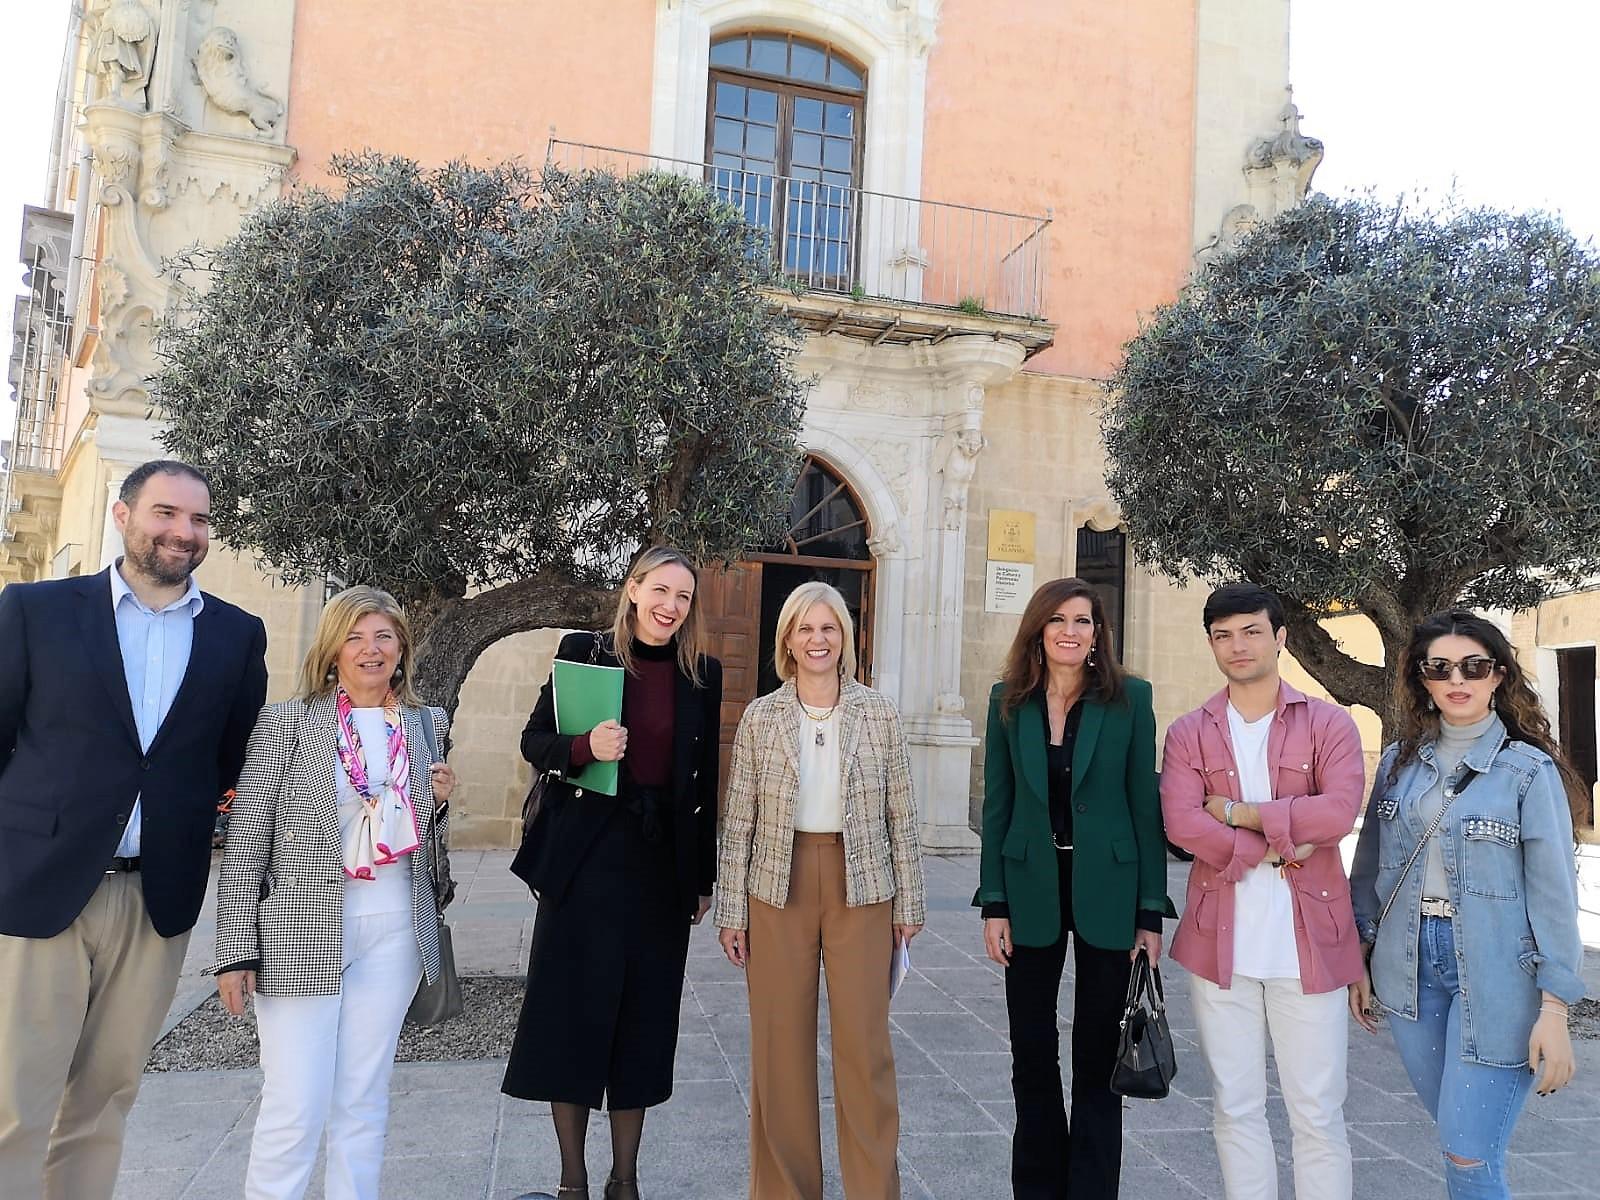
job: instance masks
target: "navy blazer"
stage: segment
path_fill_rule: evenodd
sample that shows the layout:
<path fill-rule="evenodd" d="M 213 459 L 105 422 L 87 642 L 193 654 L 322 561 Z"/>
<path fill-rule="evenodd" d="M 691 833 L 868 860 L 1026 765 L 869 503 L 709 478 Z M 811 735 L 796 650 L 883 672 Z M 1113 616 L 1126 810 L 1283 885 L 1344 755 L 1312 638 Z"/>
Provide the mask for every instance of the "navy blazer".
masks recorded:
<path fill-rule="evenodd" d="M 55 937 L 76 919 L 101 882 L 138 797 L 142 796 L 141 879 L 147 909 L 156 931 L 167 938 L 192 928 L 205 892 L 217 802 L 237 782 L 249 736 L 266 695 L 265 630 L 261 619 L 206 593 L 194 623 L 192 652 L 180 688 L 147 753 L 141 750 L 115 626 L 108 569 L 94 576 L 6 586 L 0 593 L 0 934 L 28 937 Z"/>

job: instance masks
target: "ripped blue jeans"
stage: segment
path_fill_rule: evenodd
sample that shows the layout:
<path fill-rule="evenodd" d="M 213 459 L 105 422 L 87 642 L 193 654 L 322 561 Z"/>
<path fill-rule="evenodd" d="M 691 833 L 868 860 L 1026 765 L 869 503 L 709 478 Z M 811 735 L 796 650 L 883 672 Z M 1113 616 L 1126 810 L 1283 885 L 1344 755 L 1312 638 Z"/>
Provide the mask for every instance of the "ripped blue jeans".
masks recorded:
<path fill-rule="evenodd" d="M 1418 962 L 1418 1019 L 1410 1020 L 1388 1013 L 1387 1020 L 1412 1085 L 1438 1126 L 1449 1200 L 1511 1200 L 1506 1177 L 1506 1154 L 1511 1134 L 1534 1082 L 1527 1067 L 1496 1067 L 1463 1060 L 1460 1051 L 1460 993 L 1453 926 L 1450 918 L 1422 917 Z"/>

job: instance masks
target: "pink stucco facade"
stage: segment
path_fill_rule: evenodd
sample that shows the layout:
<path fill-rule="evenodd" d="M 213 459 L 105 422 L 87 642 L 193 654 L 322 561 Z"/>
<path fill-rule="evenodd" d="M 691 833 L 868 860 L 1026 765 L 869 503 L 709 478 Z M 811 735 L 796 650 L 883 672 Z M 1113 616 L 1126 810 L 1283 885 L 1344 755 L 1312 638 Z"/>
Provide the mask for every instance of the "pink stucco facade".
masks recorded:
<path fill-rule="evenodd" d="M 1194 114 L 1195 0 L 1153 0 L 1132 6 L 1091 0 L 944 0 L 928 62 L 921 186 L 923 198 L 1031 214 L 1051 213 L 1046 291 L 1049 318 L 1058 328 L 1054 346 L 1029 361 L 1029 371 L 1093 378 L 1106 374 L 1141 315 L 1174 295 L 1190 265 Z M 649 147 L 657 5 L 651 0 L 606 0 L 603 18 L 588 4 L 508 4 L 495 0 L 470 0 L 444 5 L 425 0 L 301 0 L 296 4 L 288 140 L 299 151 L 298 175 L 315 180 L 336 151 L 369 147 L 435 162 L 451 159 L 541 158 L 552 125 L 564 139 L 641 150 Z"/>

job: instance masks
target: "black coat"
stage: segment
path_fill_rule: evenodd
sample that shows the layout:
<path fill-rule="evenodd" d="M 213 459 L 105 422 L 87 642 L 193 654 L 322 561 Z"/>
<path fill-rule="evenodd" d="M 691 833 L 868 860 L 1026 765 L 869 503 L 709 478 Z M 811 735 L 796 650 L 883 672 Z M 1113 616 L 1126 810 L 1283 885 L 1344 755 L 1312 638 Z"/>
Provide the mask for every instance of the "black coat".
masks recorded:
<path fill-rule="evenodd" d="M 108 570 L 89 577 L 8 586 L 0 593 L 0 934 L 40 938 L 58 935 L 76 919 L 101 882 L 138 798 L 142 797 L 141 880 L 146 906 L 156 931 L 167 938 L 191 929 L 203 902 L 217 802 L 236 782 L 266 689 L 265 630 L 260 619 L 206 593 L 194 622 L 192 652 L 179 691 L 148 752 L 141 750 L 117 637 Z"/>
<path fill-rule="evenodd" d="M 673 837 L 676 855 L 677 899 L 685 912 L 693 914 L 699 896 L 710 896 L 715 881 L 717 800 L 722 672 L 719 660 L 703 656 L 700 661 L 701 684 L 697 687 L 681 670 L 676 673 L 672 798 Z M 589 797 L 560 777 L 550 777 L 543 794 L 547 812 L 537 833 L 537 845 L 527 846 L 513 869 L 544 898 L 558 903 L 612 811 L 604 797 Z M 539 772 L 567 773 L 574 736 L 557 733 L 552 681 L 547 680 L 521 737 L 522 755 Z M 590 662 L 595 634 L 582 632 L 564 636 L 555 657 L 576 662 Z M 611 666 L 619 665 L 608 634 L 595 663 Z"/>

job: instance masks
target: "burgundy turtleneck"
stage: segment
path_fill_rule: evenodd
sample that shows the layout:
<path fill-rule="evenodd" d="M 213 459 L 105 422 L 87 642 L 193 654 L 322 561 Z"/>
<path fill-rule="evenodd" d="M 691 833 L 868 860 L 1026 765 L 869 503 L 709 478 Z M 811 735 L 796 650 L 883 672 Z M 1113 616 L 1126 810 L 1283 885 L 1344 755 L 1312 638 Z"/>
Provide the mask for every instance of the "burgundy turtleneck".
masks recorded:
<path fill-rule="evenodd" d="M 649 787 L 670 787 L 672 782 L 673 744 L 677 672 L 677 644 L 675 639 L 662 646 L 653 646 L 637 639 L 632 642 L 633 668 L 624 681 L 622 723 L 628 732 L 628 743 L 624 758 L 628 778 L 638 785 Z M 594 761 L 588 734 L 575 737 L 571 751 L 570 765 L 574 771 Z"/>

